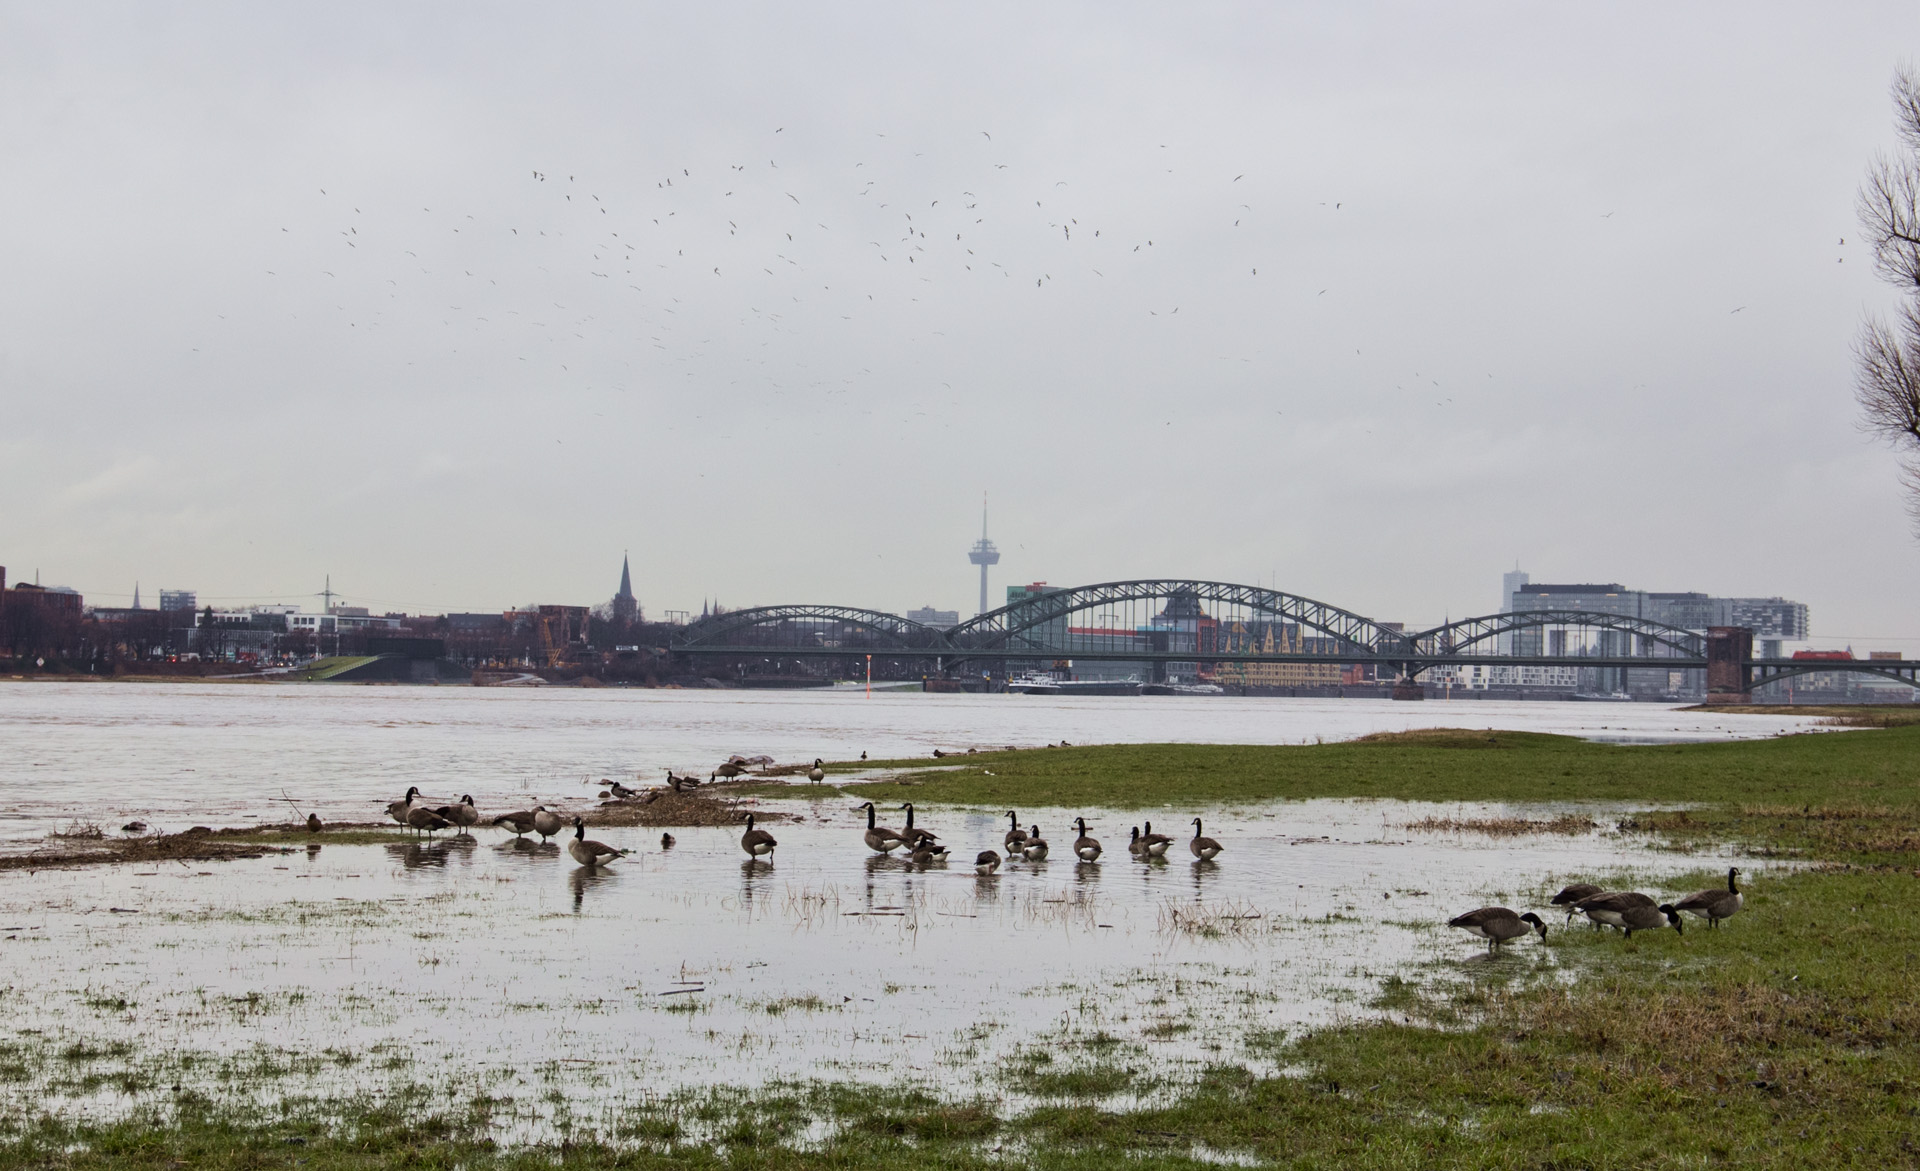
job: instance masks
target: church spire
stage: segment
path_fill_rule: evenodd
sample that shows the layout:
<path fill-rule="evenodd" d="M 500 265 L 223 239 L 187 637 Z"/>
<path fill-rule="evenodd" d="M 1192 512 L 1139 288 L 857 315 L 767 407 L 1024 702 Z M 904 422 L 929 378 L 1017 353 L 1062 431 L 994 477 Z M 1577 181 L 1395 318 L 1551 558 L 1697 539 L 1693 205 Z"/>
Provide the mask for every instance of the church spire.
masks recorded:
<path fill-rule="evenodd" d="M 611 604 L 612 617 L 618 622 L 629 623 L 638 618 L 638 607 L 631 588 L 630 563 L 627 555 L 623 550 L 623 559 L 619 590 L 613 598 Z"/>
<path fill-rule="evenodd" d="M 623 550 L 623 562 L 619 587 L 616 598 L 629 599 L 633 598 L 630 576 L 630 567 L 627 554 Z"/>

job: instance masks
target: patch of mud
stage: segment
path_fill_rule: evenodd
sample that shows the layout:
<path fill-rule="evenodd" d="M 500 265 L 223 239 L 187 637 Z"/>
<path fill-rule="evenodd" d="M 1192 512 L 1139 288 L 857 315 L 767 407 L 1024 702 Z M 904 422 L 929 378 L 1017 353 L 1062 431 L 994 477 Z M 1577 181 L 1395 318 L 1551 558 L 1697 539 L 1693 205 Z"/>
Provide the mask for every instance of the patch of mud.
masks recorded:
<path fill-rule="evenodd" d="M 178 834 L 112 838 L 55 837 L 46 845 L 26 852 L 0 855 L 0 870 L 34 870 L 114 863 L 207 862 L 262 858 L 270 853 L 290 853 L 290 849 L 245 842 L 222 841 L 222 834 L 205 827 L 196 827 Z"/>

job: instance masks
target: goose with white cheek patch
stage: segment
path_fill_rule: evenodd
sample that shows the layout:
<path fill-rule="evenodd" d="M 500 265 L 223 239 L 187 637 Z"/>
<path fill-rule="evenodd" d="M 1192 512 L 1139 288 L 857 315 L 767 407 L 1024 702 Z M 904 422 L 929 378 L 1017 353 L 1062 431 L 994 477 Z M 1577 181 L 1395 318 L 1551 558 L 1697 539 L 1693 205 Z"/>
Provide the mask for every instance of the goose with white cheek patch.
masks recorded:
<path fill-rule="evenodd" d="M 741 847 L 752 857 L 771 857 L 777 844 L 773 836 L 766 831 L 755 828 L 755 816 L 749 812 L 746 821 L 746 829 L 741 838 Z"/>
<path fill-rule="evenodd" d="M 1490 952 L 1502 943 L 1523 937 L 1531 931 L 1537 931 L 1541 939 L 1545 939 L 1547 926 L 1539 917 L 1531 912 L 1520 914 L 1508 908 L 1495 906 L 1481 908 L 1451 919 L 1447 926 L 1464 930 L 1473 935 L 1488 940 Z"/>
<path fill-rule="evenodd" d="M 1717 928 L 1719 922 L 1739 912 L 1745 899 L 1735 883 L 1740 872 L 1738 868 L 1729 868 L 1726 890 L 1710 889 L 1690 894 L 1673 905 L 1679 910 L 1707 919 L 1710 928 Z"/>
<path fill-rule="evenodd" d="M 623 849 L 616 849 L 598 841 L 586 839 L 584 835 L 584 821 L 576 815 L 572 823 L 576 831 L 574 839 L 568 845 L 569 854 L 582 866 L 591 868 L 608 864 L 626 855 L 630 851 Z"/>

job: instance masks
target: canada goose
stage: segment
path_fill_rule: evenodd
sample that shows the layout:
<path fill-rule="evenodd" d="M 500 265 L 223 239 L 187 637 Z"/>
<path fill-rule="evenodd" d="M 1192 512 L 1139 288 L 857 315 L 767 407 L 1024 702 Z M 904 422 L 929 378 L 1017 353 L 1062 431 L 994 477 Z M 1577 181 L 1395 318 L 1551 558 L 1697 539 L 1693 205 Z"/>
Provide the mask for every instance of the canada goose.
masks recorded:
<path fill-rule="evenodd" d="M 909 856 L 909 860 L 912 864 L 923 866 L 928 865 L 936 860 L 937 845 L 929 841 L 923 841 L 916 845 Z"/>
<path fill-rule="evenodd" d="M 1566 886 L 1550 900 L 1553 906 L 1565 906 L 1567 910 L 1567 922 L 1570 923 L 1572 918 L 1577 911 L 1575 904 L 1590 897 L 1603 893 L 1603 888 L 1593 884 L 1580 883 Z"/>
<path fill-rule="evenodd" d="M 1698 891 L 1683 898 L 1673 905 L 1679 910 L 1707 919 L 1710 928 L 1717 928 L 1719 922 L 1737 913 L 1742 907 L 1744 899 L 1736 884 L 1736 876 L 1741 872 L 1736 866 L 1728 870 L 1727 886 L 1725 890 L 1713 889 Z"/>
<path fill-rule="evenodd" d="M 675 840 L 671 833 L 662 832 L 661 841 L 661 848 L 664 850 L 671 849 L 675 844 Z"/>
<path fill-rule="evenodd" d="M 751 857 L 771 856 L 777 844 L 773 836 L 766 831 L 754 828 L 755 816 L 748 812 L 746 829 L 741 838 L 741 846 Z"/>
<path fill-rule="evenodd" d="M 815 783 L 820 783 L 825 777 L 822 760 L 817 757 L 807 775 L 809 781 Z"/>
<path fill-rule="evenodd" d="M 991 875 L 997 870 L 1001 862 L 1001 856 L 996 852 L 990 849 L 981 852 L 977 855 L 975 865 L 976 874 L 983 875 Z"/>
<path fill-rule="evenodd" d="M 137 835 L 146 833 L 149 827 L 144 821 L 137 820 L 127 823 L 121 827 L 123 833 L 133 835 Z"/>
<path fill-rule="evenodd" d="M 1202 836 L 1201 818 L 1196 817 L 1192 823 L 1196 832 L 1189 844 L 1191 852 L 1195 858 L 1204 861 L 1212 861 L 1223 849 L 1218 842 L 1209 837 Z"/>
<path fill-rule="evenodd" d="M 585 839 L 583 818 L 576 816 L 572 823 L 576 831 L 575 838 L 568 846 L 569 854 L 582 866 L 592 867 L 609 863 L 627 854 L 627 850 L 613 848 L 597 841 Z"/>
<path fill-rule="evenodd" d="M 1534 913 L 1519 914 L 1508 908 L 1498 906 L 1481 908 L 1454 918 L 1448 922 L 1448 927 L 1462 929 L 1474 935 L 1488 940 L 1490 952 L 1501 943 L 1522 937 L 1532 930 L 1536 930 L 1544 941 L 1547 928 L 1545 923 Z"/>
<path fill-rule="evenodd" d="M 1049 844 L 1041 837 L 1039 825 L 1035 824 L 1023 843 L 1022 850 L 1024 858 L 1031 862 L 1043 861 L 1047 856 L 1049 849 Z"/>
<path fill-rule="evenodd" d="M 913 824 L 914 811 L 912 803 L 908 802 L 899 807 L 907 813 L 905 827 L 900 831 L 900 835 L 907 844 L 916 846 L 924 842 L 930 842 L 937 841 L 937 835 L 922 828 L 916 828 Z"/>
<path fill-rule="evenodd" d="M 517 836 L 533 831 L 537 814 L 533 809 L 505 814 L 492 819 L 491 825 L 506 826 Z"/>
<path fill-rule="evenodd" d="M 1153 832 L 1150 821 L 1144 823 L 1141 841 L 1145 855 L 1154 858 L 1164 857 L 1173 840 L 1169 836 Z"/>
<path fill-rule="evenodd" d="M 669 768 L 667 774 L 667 784 L 675 793 L 689 791 L 697 787 L 700 782 L 697 776 L 675 776 Z"/>
<path fill-rule="evenodd" d="M 1621 923 L 1627 939 L 1637 930 L 1655 930 L 1670 925 L 1679 933 L 1683 932 L 1682 921 L 1676 908 L 1670 904 L 1662 904 L 1658 906 L 1638 905 L 1620 911 Z"/>
<path fill-rule="evenodd" d="M 1145 858 L 1145 846 L 1142 840 L 1140 827 L 1136 826 L 1131 828 L 1131 835 L 1128 847 L 1130 855 Z"/>
<path fill-rule="evenodd" d="M 950 855 L 950 849 L 945 845 L 929 840 L 924 840 L 921 845 L 931 853 L 931 861 L 945 863 Z"/>
<path fill-rule="evenodd" d="M 548 810 L 544 805 L 534 807 L 533 830 L 545 840 L 562 832 L 566 824 L 559 815 Z"/>
<path fill-rule="evenodd" d="M 455 826 L 464 829 L 478 823 L 479 815 L 470 795 L 464 795 L 459 803 L 438 808 L 434 811 Z"/>
<path fill-rule="evenodd" d="M 1621 892 L 1606 892 L 1586 898 L 1575 904 L 1576 908 L 1597 925 L 1606 925 L 1625 930 L 1622 913 L 1636 907 L 1655 907 L 1654 899 L 1639 892 Z"/>
<path fill-rule="evenodd" d="M 408 813 L 414 800 L 419 794 L 418 787 L 410 786 L 402 800 L 389 803 L 387 809 L 390 818 L 404 826 L 407 822 Z"/>
<path fill-rule="evenodd" d="M 609 787 L 610 794 L 616 799 L 625 800 L 642 796 L 642 791 L 630 788 L 617 781 L 612 781 Z"/>
<path fill-rule="evenodd" d="M 1010 820 L 1011 827 L 1004 837 L 1003 844 L 1010 854 L 1022 852 L 1028 836 L 1019 826 L 1017 817 L 1014 811 L 1009 810 L 1006 814 Z"/>
<path fill-rule="evenodd" d="M 306 819 L 306 827 L 309 833 L 317 833 L 321 831 L 322 827 L 322 823 L 317 814 L 309 813 Z"/>
<path fill-rule="evenodd" d="M 1072 845 L 1073 852 L 1081 861 L 1092 862 L 1098 859 L 1102 851 L 1102 847 L 1099 841 L 1087 835 L 1084 817 L 1077 817 L 1074 822 L 1078 835 Z"/>
<path fill-rule="evenodd" d="M 743 765 L 729 761 L 719 766 L 710 776 L 710 781 L 718 777 L 723 777 L 730 780 L 745 774 L 750 770 Z"/>
<path fill-rule="evenodd" d="M 450 828 L 454 822 L 435 811 L 422 806 L 413 806 L 408 810 L 406 824 L 410 828 L 428 833 L 438 829 Z"/>
<path fill-rule="evenodd" d="M 876 824 L 876 808 L 870 800 L 861 806 L 867 813 L 868 819 L 864 837 L 865 844 L 872 850 L 884 854 L 906 844 L 903 838 L 893 830 Z"/>

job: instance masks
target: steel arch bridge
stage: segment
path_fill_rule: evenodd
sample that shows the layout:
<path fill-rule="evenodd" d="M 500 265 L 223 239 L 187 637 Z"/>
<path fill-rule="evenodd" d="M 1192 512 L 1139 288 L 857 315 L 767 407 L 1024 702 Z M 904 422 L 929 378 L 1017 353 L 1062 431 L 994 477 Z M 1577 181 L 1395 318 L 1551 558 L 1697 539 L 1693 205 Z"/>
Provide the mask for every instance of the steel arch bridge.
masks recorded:
<path fill-rule="evenodd" d="M 1710 641 L 1701 633 L 1634 616 L 1588 611 L 1549 610 L 1483 615 L 1412 633 L 1336 606 L 1276 589 L 1206 580 L 1154 578 L 1044 590 L 945 630 L 866 608 L 829 605 L 764 606 L 705 617 L 683 629 L 670 643 L 672 653 L 690 657 L 822 658 L 868 656 L 921 662 L 944 674 L 969 663 L 1032 664 L 1063 660 L 1138 663 L 1164 670 L 1167 663 L 1375 664 L 1410 682 L 1437 668 L 1479 664 L 1524 667 L 1706 669 Z M 1920 687 L 1920 660 L 1816 660 L 1754 659 L 1750 654 L 1736 662 L 1740 691 L 1801 675 L 1836 672 L 1867 673 Z"/>

